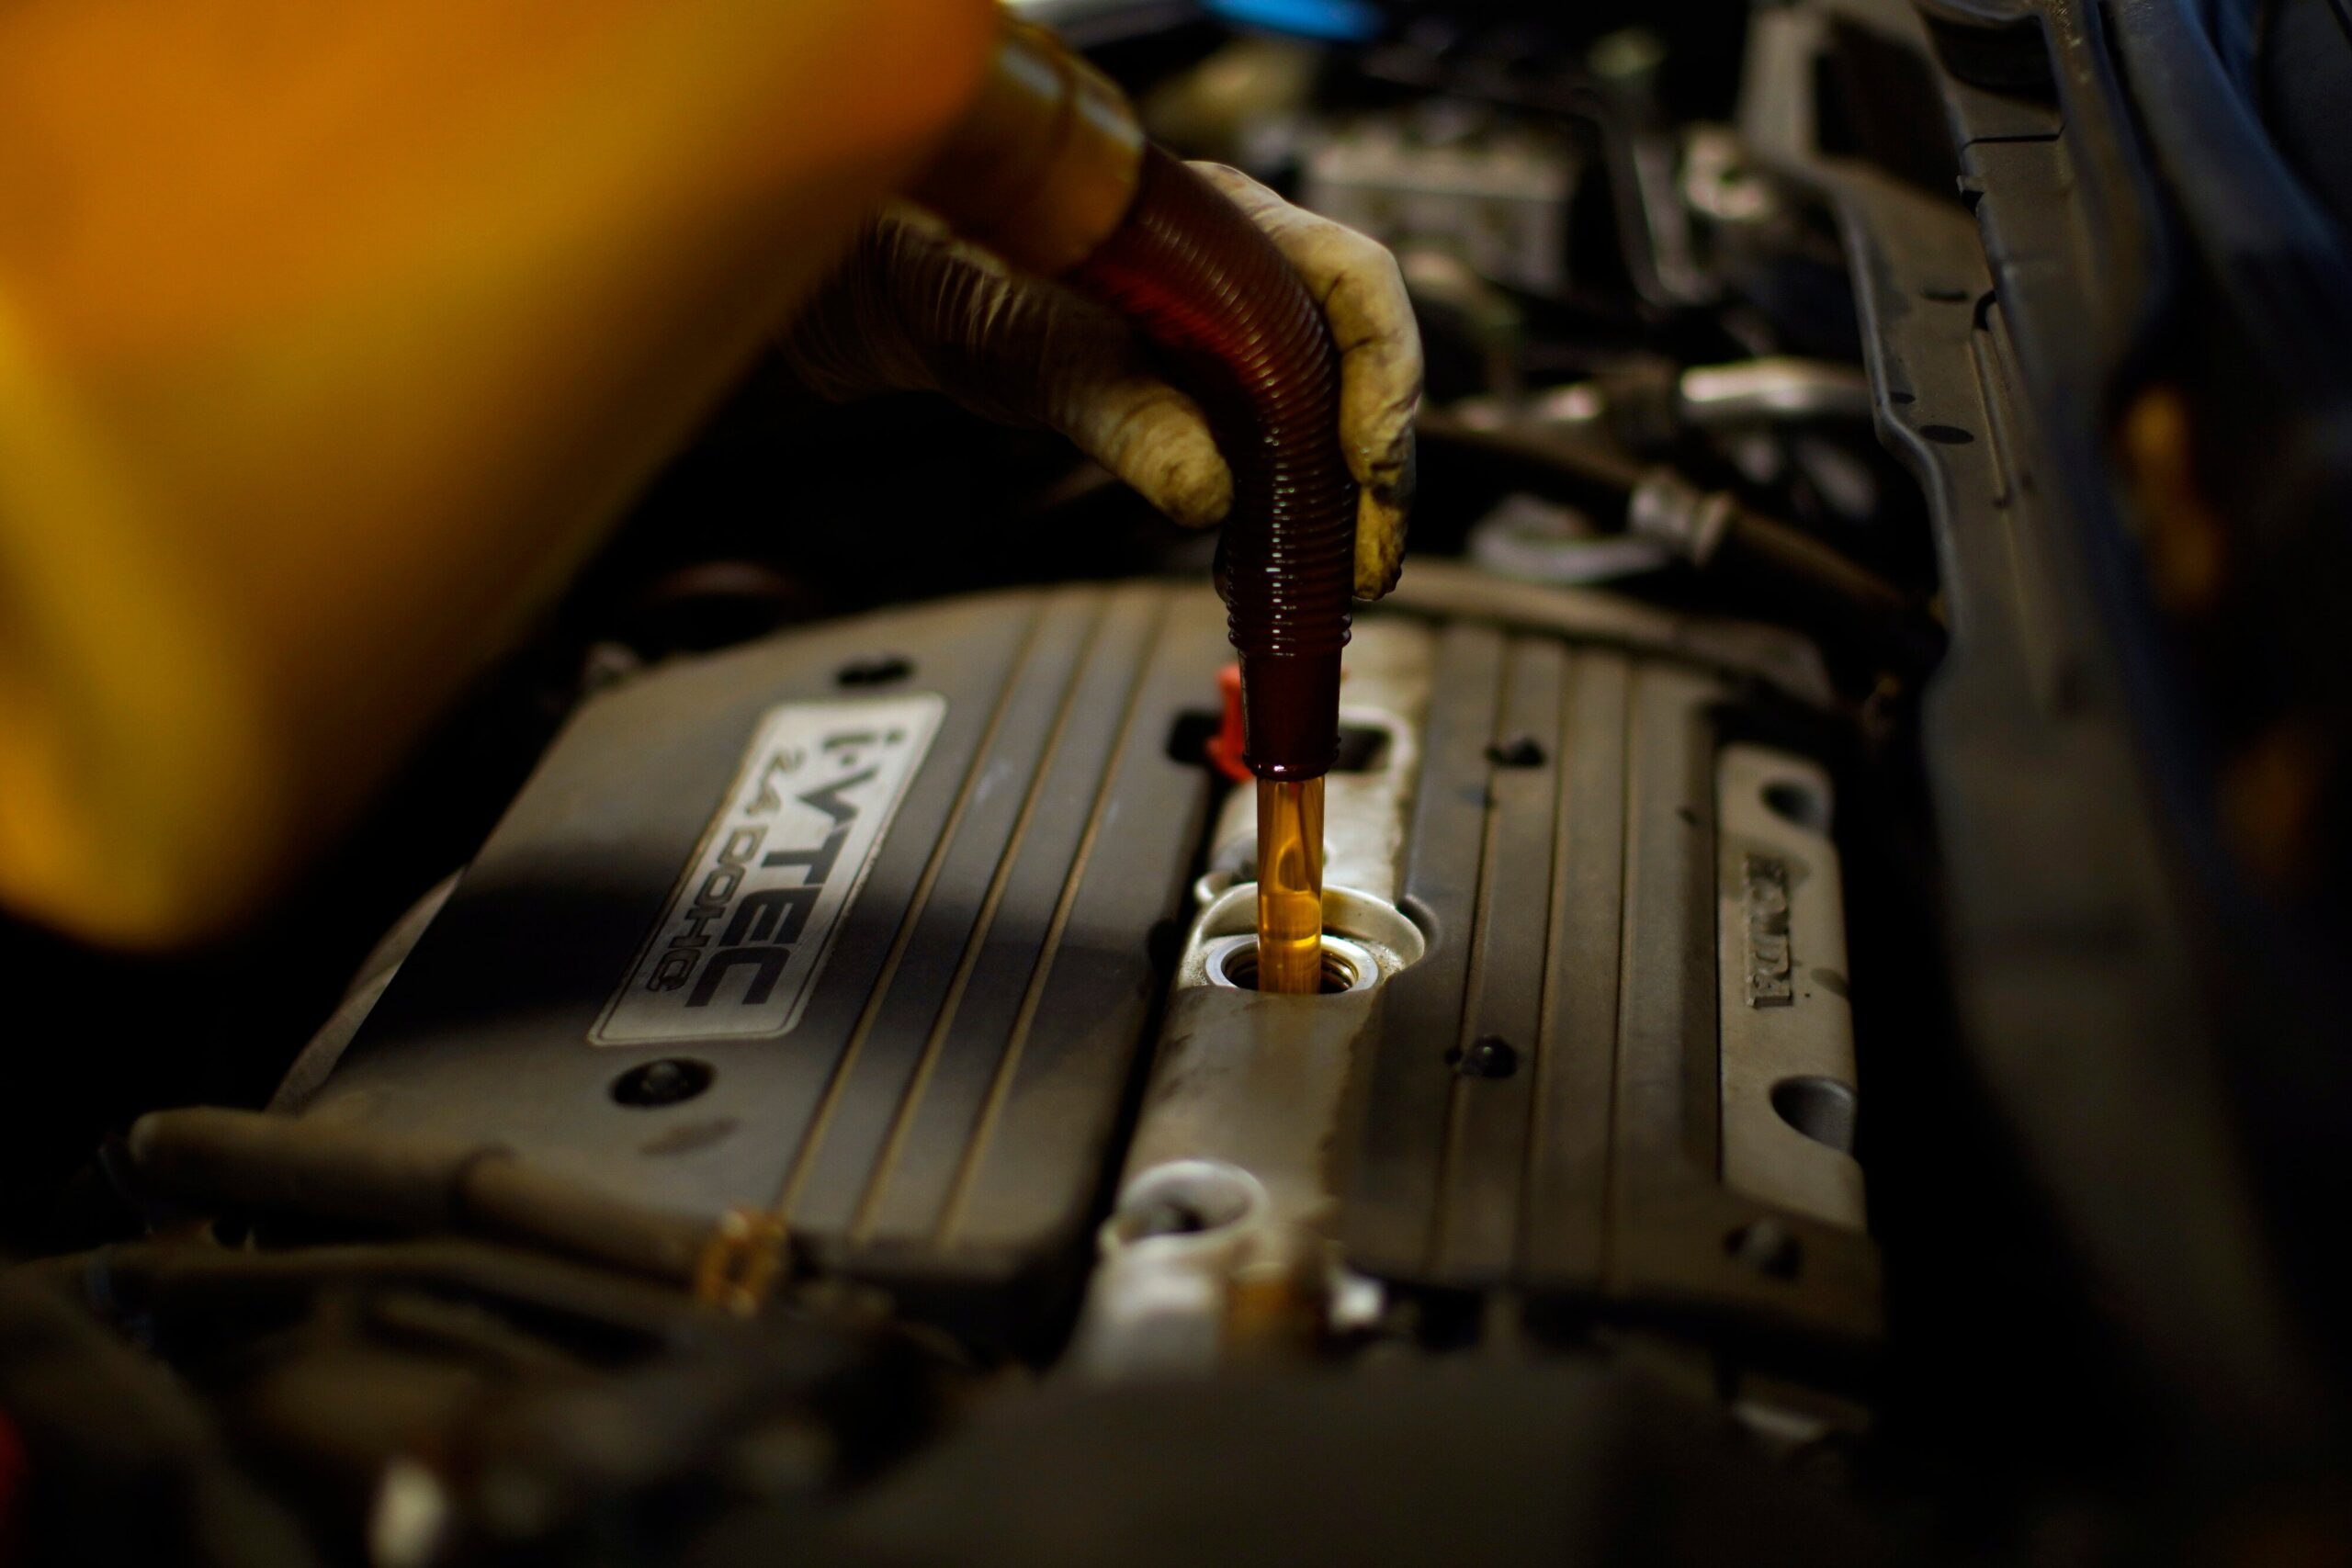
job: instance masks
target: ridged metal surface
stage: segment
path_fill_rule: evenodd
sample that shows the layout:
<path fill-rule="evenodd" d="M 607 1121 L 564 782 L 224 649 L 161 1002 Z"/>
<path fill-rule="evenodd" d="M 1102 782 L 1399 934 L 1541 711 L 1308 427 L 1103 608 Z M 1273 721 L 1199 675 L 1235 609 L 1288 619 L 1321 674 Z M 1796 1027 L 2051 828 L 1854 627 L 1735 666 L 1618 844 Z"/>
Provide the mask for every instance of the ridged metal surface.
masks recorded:
<path fill-rule="evenodd" d="M 1442 633 L 1401 894 L 1434 932 L 1428 957 L 1388 985 L 1363 1062 L 1341 1231 L 1351 1264 L 1390 1281 L 1450 1290 L 1512 1289 L 1547 1299 L 1736 1314 L 1844 1343 L 1870 1338 L 1877 1327 L 1876 1260 L 1857 1232 L 1743 1196 L 1722 1179 L 1717 944 L 1716 759 L 1723 716 L 1738 711 L 1739 688 L 1713 671 L 1623 650 L 1462 623 Z"/>
<path fill-rule="evenodd" d="M 1003 595 L 847 622 L 656 671 L 589 705 L 559 739 L 306 1113 L 491 1139 L 640 1201 L 707 1215 L 730 1205 L 779 1208 L 804 1246 L 865 1271 L 940 1284 L 994 1283 L 1078 1251 L 1158 987 L 1148 934 L 1179 909 L 1210 790 L 1208 773 L 1166 754 L 1178 714 L 1215 703 L 1215 671 L 1228 659 L 1220 608 L 1205 590 L 1133 586 Z M 775 1037 L 600 1049 L 586 1038 L 728 787 L 760 715 L 779 703 L 842 696 L 838 673 L 888 656 L 912 667 L 887 689 L 944 694 L 948 713 L 854 905 L 798 1027 Z M 610 1086 L 631 1066 L 667 1056 L 694 1056 L 718 1070 L 707 1093 L 658 1110 L 616 1104 Z"/>
<path fill-rule="evenodd" d="M 831 1267 L 1021 1318 L 1013 1288 L 1083 1267 L 1161 999 L 1153 933 L 1169 957 L 1207 833 L 1208 771 L 1168 754 L 1180 717 L 1205 722 L 1227 649 L 1221 606 L 1205 586 L 1131 585 L 993 595 L 843 622 L 654 671 L 587 705 L 560 737 L 303 1113 L 493 1143 L 650 1206 L 702 1216 L 738 1205 L 780 1211 L 796 1240 Z M 1361 1000 L 1362 1029 L 1339 1048 L 1353 1111 L 1312 1140 L 1331 1159 L 1332 1223 L 1352 1267 L 1404 1285 L 1520 1291 L 1534 1300 L 1717 1311 L 1849 1342 L 1875 1326 L 1875 1258 L 1858 1232 L 1745 1196 L 1723 1179 L 1718 1017 L 1718 747 L 1765 685 L 1783 711 L 1808 690 L 1802 648 L 1750 627 L 1611 616 L 1438 571 L 1452 586 L 1437 614 L 1387 613 L 1367 631 L 1359 699 L 1409 689 L 1412 736 L 1376 750 L 1404 771 L 1389 794 L 1372 774 L 1340 782 L 1408 815 L 1362 835 L 1359 847 L 1402 845 L 1395 898 L 1427 925 L 1427 955 Z M 588 1033 L 649 939 L 766 714 L 780 703 L 936 691 L 946 711 L 795 1028 L 775 1037 L 597 1047 Z M 612 1086 L 632 1068 L 671 1055 L 707 1062 L 717 1076 L 703 1095 L 653 1110 L 616 1102 Z M 1188 1050 L 1224 1062 L 1280 1043 L 1230 1007 Z M 1733 1240 L 1769 1219 L 1802 1253 L 1797 1268 L 1759 1270 Z M 1510 1048 L 1511 1071 L 1464 1071 L 1492 1040 Z M 884 687 L 840 683 L 889 659 L 907 667 Z"/>

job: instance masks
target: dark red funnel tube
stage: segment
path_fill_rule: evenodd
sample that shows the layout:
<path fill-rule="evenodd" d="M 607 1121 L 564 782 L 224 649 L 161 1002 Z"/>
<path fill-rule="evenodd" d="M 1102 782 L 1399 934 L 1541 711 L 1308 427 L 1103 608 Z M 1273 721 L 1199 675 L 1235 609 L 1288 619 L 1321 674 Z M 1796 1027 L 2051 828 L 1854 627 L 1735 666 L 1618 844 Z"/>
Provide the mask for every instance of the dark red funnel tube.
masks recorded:
<path fill-rule="evenodd" d="M 1228 610 L 1229 637 L 1240 655 L 1246 764 L 1261 779 L 1296 780 L 1321 776 L 1337 758 L 1339 666 L 1350 628 L 1357 498 L 1338 438 L 1340 363 L 1319 307 L 1270 240 L 1220 193 L 1158 148 L 1146 148 L 1135 202 L 1122 226 L 1064 281 L 1119 310 L 1173 360 L 1181 380 L 1203 406 L 1234 477 L 1233 502 L 1219 548 L 1218 579 Z"/>

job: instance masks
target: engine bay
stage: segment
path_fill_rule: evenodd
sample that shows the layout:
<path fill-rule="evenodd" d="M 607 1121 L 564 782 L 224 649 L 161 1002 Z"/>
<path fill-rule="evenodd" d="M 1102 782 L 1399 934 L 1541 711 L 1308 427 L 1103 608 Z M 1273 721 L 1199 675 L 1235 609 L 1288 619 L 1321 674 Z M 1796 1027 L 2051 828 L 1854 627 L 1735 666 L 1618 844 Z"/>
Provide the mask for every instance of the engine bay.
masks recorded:
<path fill-rule="evenodd" d="M 10 964 L 73 1011 L 41 1028 L 65 1080 L 13 1136 L 0 1314 L 0 1522 L 59 1561 L 710 1562 L 2262 1561 L 2282 1540 L 2341 1554 L 2352 1536 L 2335 1468 L 2342 1299 L 2324 1262 L 2344 1175 L 2325 1152 L 2352 1089 L 2331 998 L 2346 838 L 2337 750 L 2283 773 L 2275 737 L 2333 734 L 2325 612 L 2274 592 L 2327 560 L 2263 491 L 2154 471 L 2162 422 L 2277 432 L 2339 408 L 2277 378 L 2252 409 L 2212 365 L 2272 343 L 2203 244 L 2196 181 L 2146 152 L 2112 64 L 2143 44 L 2064 9 L 1800 0 L 1593 21 L 1430 7 L 1376 28 L 1239 26 L 1191 6 L 1035 6 L 1135 96 L 1159 141 L 1249 172 L 1396 251 L 1429 347 L 1414 542 L 1397 591 L 1356 615 L 1325 809 L 1323 995 L 1261 994 L 1251 912 L 1260 824 L 1217 742 L 1238 721 L 1211 553 L 1048 433 L 999 429 L 922 394 L 831 406 L 763 367 L 712 417 L 521 649 L 488 675 L 327 863 L 256 931 L 183 962 L 130 961 L 12 927 Z M 2245 507 L 2288 540 L 2183 613 L 2177 530 Z M 2296 425 L 2283 492 L 2342 498 L 2352 448 Z"/>

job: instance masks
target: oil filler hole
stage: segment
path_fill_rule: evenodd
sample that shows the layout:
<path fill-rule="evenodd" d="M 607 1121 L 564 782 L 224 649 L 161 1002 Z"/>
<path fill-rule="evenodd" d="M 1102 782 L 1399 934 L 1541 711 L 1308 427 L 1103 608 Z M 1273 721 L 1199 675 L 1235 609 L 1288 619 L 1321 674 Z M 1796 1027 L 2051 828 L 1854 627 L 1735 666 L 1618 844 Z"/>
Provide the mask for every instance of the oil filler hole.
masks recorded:
<path fill-rule="evenodd" d="M 1331 996 L 1368 987 L 1378 976 L 1377 964 L 1369 953 L 1354 944 L 1326 932 L 1321 952 L 1321 995 Z M 1259 953 L 1255 936 L 1227 938 L 1211 952 L 1209 964 L 1212 982 L 1232 988 L 1258 990 Z"/>

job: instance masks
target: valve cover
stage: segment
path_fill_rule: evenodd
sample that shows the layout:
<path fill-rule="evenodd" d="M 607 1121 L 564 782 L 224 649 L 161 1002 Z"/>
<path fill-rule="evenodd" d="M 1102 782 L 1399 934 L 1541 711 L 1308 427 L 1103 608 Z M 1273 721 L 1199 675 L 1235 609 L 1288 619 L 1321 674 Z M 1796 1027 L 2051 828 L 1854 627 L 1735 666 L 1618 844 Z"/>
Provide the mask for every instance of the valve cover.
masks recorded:
<path fill-rule="evenodd" d="M 1204 700 L 1227 657 L 1222 610 L 1210 593 L 1136 586 L 1003 595 L 868 617 L 657 669 L 587 704 L 557 740 L 304 1113 L 494 1142 L 638 1201 L 701 1215 L 730 1205 L 780 1210 L 796 1235 L 822 1254 L 907 1284 L 1000 1282 L 1069 1253 L 1085 1225 L 1157 990 L 1149 934 L 1180 909 L 1212 784 L 1206 769 L 1167 755 L 1174 716 Z"/>
<path fill-rule="evenodd" d="M 1013 1330 L 1033 1286 L 1066 1286 L 1087 1270 L 1113 1177 L 1164 1211 L 1201 1170 L 1258 1195 L 1218 1222 L 1267 1232 L 1229 1258 L 1343 1256 L 1348 1270 L 1402 1290 L 1515 1290 L 1534 1300 L 1724 1314 L 1849 1343 L 1875 1331 L 1876 1278 L 1850 1147 L 1854 1083 L 1828 776 L 1756 716 L 1819 708 L 1826 688 L 1801 638 L 1427 565 L 1358 631 L 1328 822 L 1335 933 L 1371 943 L 1349 995 L 1278 1000 L 1208 983 L 1246 925 L 1250 811 L 1200 760 L 1227 649 L 1222 608 L 1204 587 L 1142 584 L 1001 594 L 859 618 L 651 670 L 587 703 L 557 741 L 302 1113 L 497 1144 L 638 1201 L 704 1217 L 733 1206 L 774 1212 L 820 1266 L 884 1284 L 959 1319 Z M 1104 1357 L 1158 1356 L 1124 1339 L 1128 1307 L 1167 1300 L 1110 1225 L 1096 1292 Z"/>

